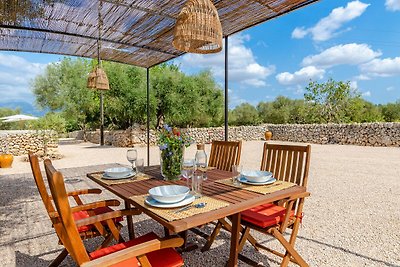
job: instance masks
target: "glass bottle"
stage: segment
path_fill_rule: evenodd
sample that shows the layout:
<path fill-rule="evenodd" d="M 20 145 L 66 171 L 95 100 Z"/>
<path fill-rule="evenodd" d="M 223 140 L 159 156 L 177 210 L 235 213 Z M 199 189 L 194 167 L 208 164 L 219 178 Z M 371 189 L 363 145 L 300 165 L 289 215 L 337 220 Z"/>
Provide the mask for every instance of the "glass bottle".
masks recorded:
<path fill-rule="evenodd" d="M 206 180 L 207 178 L 206 172 L 207 170 L 207 155 L 205 151 L 205 145 L 203 144 L 197 144 L 197 151 L 195 155 L 196 169 L 203 174 L 203 180 Z"/>

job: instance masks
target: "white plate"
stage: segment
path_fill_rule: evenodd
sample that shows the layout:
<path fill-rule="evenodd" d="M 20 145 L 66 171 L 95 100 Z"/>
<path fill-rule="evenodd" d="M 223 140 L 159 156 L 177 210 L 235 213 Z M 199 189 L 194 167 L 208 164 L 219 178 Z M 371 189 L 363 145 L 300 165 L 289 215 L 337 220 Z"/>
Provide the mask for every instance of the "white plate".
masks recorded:
<path fill-rule="evenodd" d="M 262 182 L 252 182 L 247 180 L 246 177 L 241 176 L 241 178 L 240 176 L 238 180 L 240 181 L 239 182 L 246 184 L 255 185 L 266 185 L 274 183 L 276 180 L 276 179 L 272 177 L 267 180 L 268 181 Z"/>
<path fill-rule="evenodd" d="M 113 168 L 109 168 L 105 170 L 104 171 L 105 175 L 109 177 L 124 177 L 131 173 L 132 172 L 132 168 L 122 167 L 115 167 Z"/>
<path fill-rule="evenodd" d="M 174 203 L 161 203 L 153 199 L 152 197 L 148 196 L 145 200 L 145 202 L 147 205 L 159 208 L 174 208 L 183 206 L 191 204 L 195 199 L 195 196 L 190 194 L 188 194 L 182 201 Z"/>
<path fill-rule="evenodd" d="M 103 173 L 103 174 L 102 178 L 105 179 L 112 180 L 127 179 L 133 177 L 135 174 L 135 172 L 131 171 L 131 172 L 126 175 L 125 175 L 118 177 L 113 177 L 106 175 L 108 174 Z"/>
<path fill-rule="evenodd" d="M 265 182 L 272 178 L 272 173 L 267 171 L 251 170 L 246 170 L 241 172 L 241 175 L 245 177 L 249 182 L 253 182 L 258 183 Z"/>

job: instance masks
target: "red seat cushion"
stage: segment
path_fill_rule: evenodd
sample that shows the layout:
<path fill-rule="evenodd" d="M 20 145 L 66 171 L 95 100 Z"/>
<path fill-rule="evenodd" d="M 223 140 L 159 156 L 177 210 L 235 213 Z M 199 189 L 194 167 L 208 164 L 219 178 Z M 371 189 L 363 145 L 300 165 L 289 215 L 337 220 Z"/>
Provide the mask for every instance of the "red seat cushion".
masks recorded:
<path fill-rule="evenodd" d="M 86 218 L 90 217 L 88 211 L 79 211 L 73 213 L 73 217 L 75 221 Z M 113 211 L 114 210 L 109 207 L 100 207 L 93 210 L 96 215 L 102 214 Z M 86 226 L 82 226 L 78 227 L 78 231 L 81 232 L 85 232 L 92 229 L 95 226 L 91 225 L 84 225 Z M 124 219 L 122 217 L 118 217 L 114 219 L 115 224 L 116 223 L 120 222 Z M 104 224 L 106 223 L 104 222 L 103 222 Z"/>
<path fill-rule="evenodd" d="M 172 248 L 167 248 L 147 253 L 146 255 L 149 261 L 153 267 L 179 267 L 184 265 L 183 260 L 181 256 Z M 124 249 L 139 244 L 158 238 L 158 236 L 154 233 L 149 233 L 147 234 L 126 242 L 117 244 L 112 246 L 101 249 L 93 252 L 89 254 L 90 258 L 93 260 L 104 256 Z M 136 258 L 133 258 L 112 266 L 119 266 L 117 267 L 128 266 L 138 266 L 138 262 Z"/>
<path fill-rule="evenodd" d="M 283 207 L 272 204 L 269 203 L 252 208 L 242 212 L 241 215 L 242 220 L 246 221 L 263 228 L 278 224 L 284 220 L 286 209 Z M 294 211 L 291 211 L 291 216 L 294 216 Z"/>

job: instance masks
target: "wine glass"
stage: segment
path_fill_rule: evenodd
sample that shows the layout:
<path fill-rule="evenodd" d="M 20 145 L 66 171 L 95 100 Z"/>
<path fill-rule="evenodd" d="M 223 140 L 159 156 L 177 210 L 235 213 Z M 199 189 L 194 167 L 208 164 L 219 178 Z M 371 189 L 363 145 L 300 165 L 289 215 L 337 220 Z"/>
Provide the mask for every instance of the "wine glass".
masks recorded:
<path fill-rule="evenodd" d="M 135 149 L 128 149 L 127 152 L 127 159 L 132 165 L 132 169 L 134 172 L 135 168 L 134 164 L 137 159 L 137 150 Z"/>
<path fill-rule="evenodd" d="M 182 169 L 181 173 L 184 178 L 186 181 L 187 185 L 189 188 L 191 187 L 190 180 L 192 177 L 194 173 L 195 169 L 195 160 L 189 159 L 191 160 L 184 160 L 183 164 L 182 165 Z"/>

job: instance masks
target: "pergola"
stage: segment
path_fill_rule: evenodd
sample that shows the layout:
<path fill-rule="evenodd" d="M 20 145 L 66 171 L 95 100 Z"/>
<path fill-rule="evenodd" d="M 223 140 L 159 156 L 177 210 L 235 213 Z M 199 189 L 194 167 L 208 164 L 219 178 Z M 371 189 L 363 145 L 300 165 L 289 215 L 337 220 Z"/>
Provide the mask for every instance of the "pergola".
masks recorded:
<path fill-rule="evenodd" d="M 0 50 L 57 54 L 93 58 L 97 58 L 97 44 L 99 39 L 102 44 L 100 55 L 101 59 L 129 64 L 146 68 L 147 72 L 147 102 L 149 106 L 149 68 L 185 54 L 175 49 L 172 44 L 174 26 L 178 15 L 187 0 L 101 0 L 100 11 L 99 6 L 100 0 L 2 0 L 0 4 Z M 231 35 L 280 16 L 318 1 L 313 0 L 212 0 L 218 11 L 225 40 L 225 138 L 228 139 L 228 37 Z M 148 158 L 149 163 L 149 107 L 147 109 L 147 136 Z M 102 15 L 102 30 L 99 36 L 98 17 L 99 11 Z"/>

